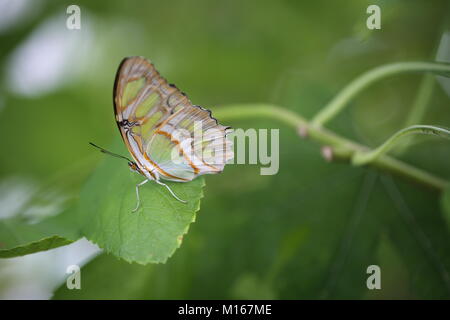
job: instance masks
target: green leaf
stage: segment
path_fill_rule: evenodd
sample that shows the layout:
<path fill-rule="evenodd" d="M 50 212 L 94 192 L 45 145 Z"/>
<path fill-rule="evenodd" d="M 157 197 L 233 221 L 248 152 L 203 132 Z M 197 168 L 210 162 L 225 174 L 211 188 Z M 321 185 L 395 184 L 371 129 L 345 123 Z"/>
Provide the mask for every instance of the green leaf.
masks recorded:
<path fill-rule="evenodd" d="M 140 187 L 141 205 L 137 212 L 132 212 L 136 204 L 135 186 L 145 178 L 127 169 L 126 164 L 115 158 L 108 157 L 99 166 L 84 186 L 80 196 L 78 219 L 82 234 L 105 250 L 129 262 L 136 262 L 141 264 L 154 263 L 164 263 L 181 244 L 183 235 L 187 233 L 190 223 L 195 222 L 195 214 L 199 209 L 204 181 L 201 177 L 187 183 L 167 183 L 177 195 L 188 202 L 187 205 L 178 201 L 163 187 L 151 181 Z"/>
<path fill-rule="evenodd" d="M 204 181 L 202 177 L 188 183 L 169 183 L 172 190 L 188 203 L 184 204 L 174 199 L 164 187 L 151 182 L 140 187 L 141 206 L 137 212 L 131 212 L 136 203 L 135 185 L 143 180 L 142 176 L 129 171 L 125 163 L 110 157 L 106 157 L 85 184 L 81 191 L 78 202 L 69 210 L 60 215 L 48 218 L 37 224 L 30 224 L 23 218 L 18 217 L 0 220 L 0 257 L 8 258 L 50 249 L 65 245 L 83 236 L 97 244 L 102 248 L 129 262 L 137 262 L 143 264 L 165 262 L 182 243 L 183 236 L 188 230 L 189 226 L 195 219 L 195 213 L 199 209 Z"/>
<path fill-rule="evenodd" d="M 67 245 L 73 242 L 73 241 L 67 239 L 59 236 L 49 236 L 51 237 L 41 238 L 38 240 L 32 242 L 28 242 L 23 245 L 16 246 L 10 249 L 0 249 L 0 258 L 11 258 L 48 250 L 62 246 Z"/>
<path fill-rule="evenodd" d="M 73 221 L 74 215 L 74 210 L 72 209 L 53 217 L 47 218 L 39 223 L 31 224 L 19 217 L 16 217 L 0 220 L 0 258 L 10 258 L 47 250 L 69 244 L 81 237 L 77 231 L 76 221 Z"/>

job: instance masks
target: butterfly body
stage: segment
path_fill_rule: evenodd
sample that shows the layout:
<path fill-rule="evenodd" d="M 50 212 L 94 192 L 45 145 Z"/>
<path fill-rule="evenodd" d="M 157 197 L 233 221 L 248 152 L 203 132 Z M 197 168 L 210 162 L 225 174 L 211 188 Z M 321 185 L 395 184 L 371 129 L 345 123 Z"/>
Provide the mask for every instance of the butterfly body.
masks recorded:
<path fill-rule="evenodd" d="M 136 191 L 139 205 L 139 186 L 151 180 L 163 185 L 179 200 L 165 183 L 159 180 L 165 180 L 179 182 L 188 182 L 203 174 L 214 174 L 222 171 L 227 161 L 233 157 L 232 144 L 225 137 L 231 128 L 220 125 L 216 119 L 212 117 L 211 111 L 192 104 L 184 93 L 179 90 L 175 85 L 170 84 L 160 75 L 151 62 L 142 57 L 129 57 L 122 60 L 117 73 L 114 88 L 114 109 L 116 121 L 122 137 L 134 161 L 129 162 L 130 169 L 144 176 L 146 180 L 136 186 Z"/>

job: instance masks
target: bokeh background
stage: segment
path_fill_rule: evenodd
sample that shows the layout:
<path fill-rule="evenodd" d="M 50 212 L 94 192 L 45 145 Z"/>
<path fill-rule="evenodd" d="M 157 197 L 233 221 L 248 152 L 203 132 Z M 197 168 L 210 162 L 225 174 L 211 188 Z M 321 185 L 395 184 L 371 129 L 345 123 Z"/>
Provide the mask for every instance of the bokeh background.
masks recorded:
<path fill-rule="evenodd" d="M 92 141 L 106 146 L 119 135 L 112 112 L 112 85 L 118 65 L 124 56 L 140 55 L 151 59 L 165 77 L 187 93 L 194 103 L 207 107 L 226 108 L 226 104 L 262 102 L 282 106 L 310 118 L 326 104 L 339 90 L 361 73 L 381 64 L 400 61 L 450 61 L 449 1 L 360 1 L 233 1 L 90 1 L 0 0 L 0 219 L 21 213 L 32 222 L 60 211 L 66 199 L 76 197 L 80 187 L 102 157 L 86 143 Z M 205 195 L 200 210 L 181 247 L 166 264 L 141 266 L 120 261 L 85 240 L 60 248 L 19 258 L 0 260 L 0 298 L 48 299 L 57 290 L 56 298 L 191 299 L 198 298 L 279 299 L 341 299 L 450 298 L 450 237 L 438 193 L 371 169 L 352 167 L 345 163 L 327 163 L 321 158 L 319 145 L 312 141 L 300 139 L 292 129 L 271 120 L 247 120 L 229 122 L 233 127 L 280 128 L 280 170 L 276 176 L 260 176 L 258 165 L 229 165 L 222 175 L 206 177 Z M 376 146 L 403 126 L 420 90 L 424 74 L 401 74 L 377 83 L 358 96 L 347 110 L 330 124 L 330 129 L 369 146 Z M 420 139 L 397 157 L 444 178 L 450 179 L 449 142 L 433 138 Z M 449 83 L 433 76 L 421 123 L 450 126 Z M 82 264 L 82 291 L 56 289 L 65 281 L 66 267 L 71 264 Z M 382 15 L 382 30 L 368 30 L 366 8 L 371 4 L 380 5 Z M 382 290 L 368 290 L 366 268 L 374 263 L 382 269 Z M 71 3 L 81 7 L 81 30 L 68 30 L 66 9 Z"/>

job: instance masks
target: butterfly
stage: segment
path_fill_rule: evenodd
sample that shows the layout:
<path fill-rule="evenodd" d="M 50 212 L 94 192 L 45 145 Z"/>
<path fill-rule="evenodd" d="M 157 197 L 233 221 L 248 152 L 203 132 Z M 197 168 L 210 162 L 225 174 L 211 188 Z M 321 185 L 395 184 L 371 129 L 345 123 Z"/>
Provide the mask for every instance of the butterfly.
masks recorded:
<path fill-rule="evenodd" d="M 113 94 L 115 119 L 124 142 L 133 160 L 111 152 L 92 143 L 90 144 L 107 154 L 126 159 L 131 170 L 136 172 L 145 177 L 143 181 L 135 186 L 137 202 L 134 212 L 140 208 L 139 188 L 150 180 L 167 188 L 171 195 L 181 202 L 187 203 L 175 194 L 168 185 L 160 180 L 180 182 L 188 182 L 203 174 L 216 174 L 222 172 L 226 163 L 233 158 L 232 143 L 226 136 L 231 132 L 231 128 L 220 124 L 212 116 L 211 111 L 191 103 L 187 96 L 174 85 L 167 82 L 159 73 L 150 61 L 142 57 L 136 56 L 123 59 L 118 69 L 115 80 Z"/>

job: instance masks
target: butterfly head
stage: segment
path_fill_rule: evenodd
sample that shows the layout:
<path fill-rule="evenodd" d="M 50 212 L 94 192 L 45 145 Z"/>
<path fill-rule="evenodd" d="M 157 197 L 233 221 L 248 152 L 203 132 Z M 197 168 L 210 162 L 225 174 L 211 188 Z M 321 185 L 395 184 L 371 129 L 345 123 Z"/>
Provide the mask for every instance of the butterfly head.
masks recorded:
<path fill-rule="evenodd" d="M 140 173 L 141 172 L 139 168 L 135 162 L 129 161 L 128 164 L 129 166 L 131 171 Z"/>

